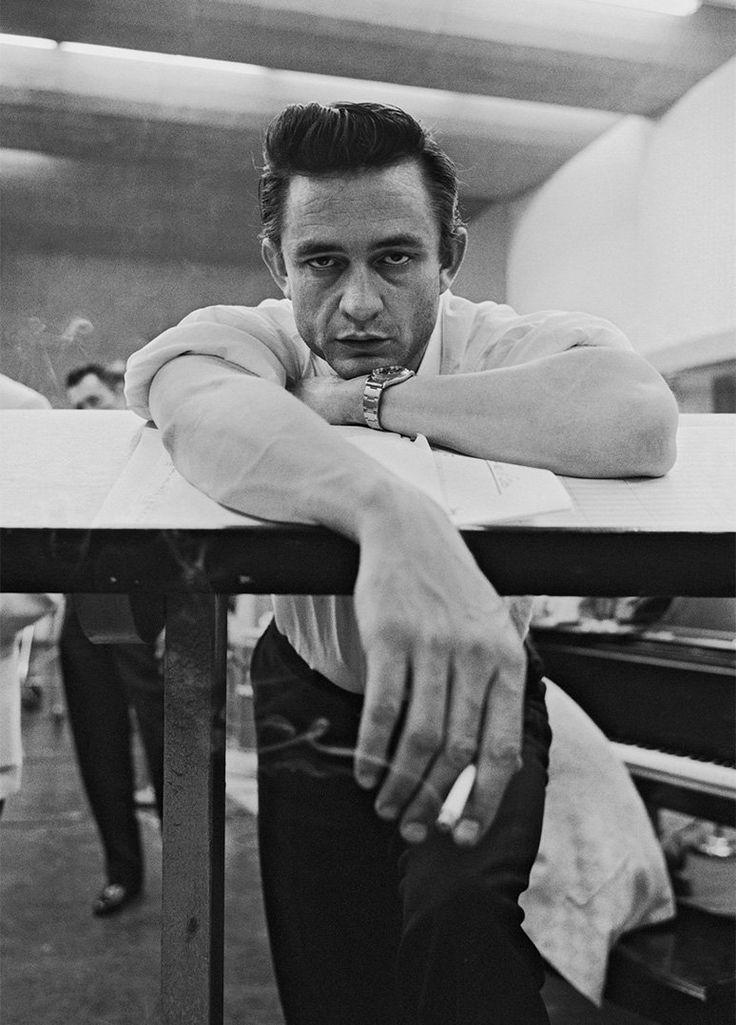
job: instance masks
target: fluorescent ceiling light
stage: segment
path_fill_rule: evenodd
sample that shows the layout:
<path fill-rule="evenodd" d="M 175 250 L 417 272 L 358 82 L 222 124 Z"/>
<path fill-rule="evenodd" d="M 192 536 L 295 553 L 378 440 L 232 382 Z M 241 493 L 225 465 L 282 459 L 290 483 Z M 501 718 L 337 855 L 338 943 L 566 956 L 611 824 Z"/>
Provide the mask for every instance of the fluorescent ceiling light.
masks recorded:
<path fill-rule="evenodd" d="M 56 41 L 49 39 L 38 37 L 31 37 L 0 33 L 0 44 L 7 45 L 14 45 L 26 47 L 32 47 L 40 49 L 55 49 L 58 45 Z"/>
<path fill-rule="evenodd" d="M 235 71 L 246 74 L 263 73 L 266 69 L 256 65 L 217 59 L 194 57 L 187 55 L 135 50 L 108 46 L 64 41 L 60 43 L 60 51 L 95 57 L 104 57 L 123 60 L 144 62 L 183 67 Z"/>
<path fill-rule="evenodd" d="M 193 57 L 187 55 L 135 50 L 110 46 L 63 41 L 59 42 L 39 37 L 30 37 L 0 33 L 0 45 L 12 45 L 20 47 L 43 49 L 57 49 L 64 52 L 95 57 L 101 57 L 182 67 L 234 71 L 243 74 L 261 74 L 268 70 L 256 65 L 217 59 Z"/>
<path fill-rule="evenodd" d="M 602 4 L 609 6 L 616 6 L 656 13 L 678 16 L 689 16 L 699 9 L 702 4 L 702 0 L 587 0 L 587 2 Z"/>

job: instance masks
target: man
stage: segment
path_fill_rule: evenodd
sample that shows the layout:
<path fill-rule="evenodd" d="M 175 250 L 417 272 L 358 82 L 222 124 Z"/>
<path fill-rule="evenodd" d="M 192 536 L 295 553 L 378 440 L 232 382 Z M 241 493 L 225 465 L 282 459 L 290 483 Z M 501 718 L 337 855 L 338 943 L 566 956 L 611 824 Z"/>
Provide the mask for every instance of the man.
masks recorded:
<path fill-rule="evenodd" d="M 112 410 L 125 408 L 125 401 L 123 393 L 123 373 L 94 362 L 77 367 L 68 373 L 66 379 L 66 389 L 69 402 L 72 407 L 79 410 Z"/>
<path fill-rule="evenodd" d="M 79 617 L 77 596 L 70 595 L 59 644 L 67 708 L 82 781 L 104 848 L 106 882 L 91 905 L 94 916 L 117 914 L 141 896 L 144 878 L 143 850 L 136 812 L 135 780 L 130 709 L 134 709 L 160 819 L 163 813 L 163 684 L 155 643 L 100 645 L 88 640 Z M 122 373 L 94 362 L 72 369 L 66 379 L 68 403 L 78 410 L 112 410 L 125 408 Z"/>
<path fill-rule="evenodd" d="M 557 312 L 520 317 L 507 307 L 466 302 L 448 292 L 466 249 L 454 168 L 440 148 L 408 114 L 377 104 L 290 106 L 270 125 L 260 190 L 263 258 L 285 297 L 252 308 L 216 307 L 196 312 L 130 358 L 127 383 L 129 406 L 155 421 L 181 473 L 225 505 L 272 520 L 316 522 L 347 536 L 360 545 L 360 565 L 353 598 L 301 596 L 274 597 L 275 618 L 255 652 L 252 665 L 259 747 L 259 825 L 265 902 L 280 996 L 289 1025 L 452 1025 L 546 1023 L 538 958 L 522 931 L 518 897 L 527 884 L 539 839 L 549 738 L 539 671 L 524 651 L 529 602 L 501 599 L 478 569 L 444 511 L 332 432 L 328 424 L 359 424 L 414 436 L 476 456 L 544 466 L 569 475 L 606 476 L 664 474 L 674 459 L 675 405 L 663 382 L 611 324 L 595 318 Z M 436 828 L 437 812 L 461 769 L 473 762 L 478 776 L 465 812 L 449 836 Z M 353 779 L 341 756 L 354 749 Z"/>

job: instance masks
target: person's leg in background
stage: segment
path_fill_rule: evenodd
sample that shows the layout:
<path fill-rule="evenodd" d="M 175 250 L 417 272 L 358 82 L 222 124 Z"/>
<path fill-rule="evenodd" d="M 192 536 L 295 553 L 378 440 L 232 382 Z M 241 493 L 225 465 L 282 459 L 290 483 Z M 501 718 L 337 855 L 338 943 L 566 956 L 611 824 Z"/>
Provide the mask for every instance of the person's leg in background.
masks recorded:
<path fill-rule="evenodd" d="M 143 881 L 143 865 L 140 833 L 134 803 L 134 770 L 131 746 L 131 724 L 127 691 L 120 680 L 110 645 L 94 644 L 84 635 L 71 598 L 68 603 L 59 646 L 67 710 L 83 784 L 103 845 L 108 886 L 118 887 L 109 901 L 104 899 L 105 889 L 94 904 L 94 913 L 103 914 L 117 910 L 140 891 Z M 121 887 L 126 892 L 119 901 Z"/>
<path fill-rule="evenodd" d="M 164 684 L 162 666 L 156 654 L 156 646 L 154 642 L 115 645 L 112 652 L 118 675 L 124 686 L 130 706 L 134 709 L 139 732 L 143 745 L 149 777 L 153 787 L 159 820 L 163 820 L 163 762 L 164 740 Z"/>
<path fill-rule="evenodd" d="M 442 835 L 415 849 L 403 844 L 394 826 L 379 820 L 373 809 L 374 796 L 353 783 L 351 751 L 356 739 L 362 698 L 342 691 L 308 668 L 272 626 L 254 653 L 252 666 L 259 751 L 259 830 L 264 897 L 277 979 L 287 1025 L 492 1025 L 541 1025 L 548 1020 L 538 991 L 543 978 L 538 956 L 521 931 L 517 895 L 525 888 L 536 851 L 541 823 L 549 737 L 542 698 L 528 702 L 524 767 L 512 784 L 489 840 L 473 852 L 460 851 Z M 326 720 L 330 726 L 310 743 L 316 719 Z M 494 1017 L 494 1001 L 502 1017 Z"/>

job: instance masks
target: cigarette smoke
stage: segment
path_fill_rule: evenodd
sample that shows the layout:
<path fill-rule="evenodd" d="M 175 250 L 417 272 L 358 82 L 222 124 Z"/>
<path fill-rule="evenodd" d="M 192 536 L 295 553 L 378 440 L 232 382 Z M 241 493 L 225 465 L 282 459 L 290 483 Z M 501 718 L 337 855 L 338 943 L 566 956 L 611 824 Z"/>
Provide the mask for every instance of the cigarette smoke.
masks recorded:
<path fill-rule="evenodd" d="M 285 717 L 276 715 L 265 718 L 263 725 L 270 735 L 281 734 L 282 738 L 259 747 L 259 770 L 264 771 L 285 770 L 323 779 L 339 776 L 352 777 L 355 747 L 331 744 L 322 740 L 330 727 L 329 719 L 318 717 L 301 733 Z M 375 763 L 384 771 L 390 768 L 391 762 L 383 758 L 376 758 Z M 422 782 L 422 776 L 411 776 L 413 783 L 417 788 Z M 440 794 L 435 794 L 437 801 L 441 803 Z M 315 753 L 321 757 L 317 762 L 314 757 Z"/>
<path fill-rule="evenodd" d="M 352 776 L 352 764 L 355 752 L 354 747 L 330 744 L 322 739 L 330 728 L 329 720 L 323 717 L 316 718 L 306 729 L 300 732 L 283 716 L 274 715 L 265 719 L 263 725 L 269 736 L 282 737 L 259 747 L 259 765 L 261 770 L 286 769 L 295 773 L 304 773 L 315 778 L 326 778 L 339 775 Z M 321 760 L 327 757 L 335 761 L 316 763 L 314 754 L 319 755 Z"/>

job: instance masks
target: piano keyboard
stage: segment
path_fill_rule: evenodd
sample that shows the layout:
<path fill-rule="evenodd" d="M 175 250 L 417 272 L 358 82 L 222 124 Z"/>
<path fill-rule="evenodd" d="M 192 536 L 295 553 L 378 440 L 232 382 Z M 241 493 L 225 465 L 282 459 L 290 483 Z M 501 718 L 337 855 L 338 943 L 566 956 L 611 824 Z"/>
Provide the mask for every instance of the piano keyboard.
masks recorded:
<path fill-rule="evenodd" d="M 732 800 L 736 799 L 736 768 L 658 750 L 612 741 L 611 745 L 616 754 L 633 775 L 654 781 L 697 791 Z"/>

